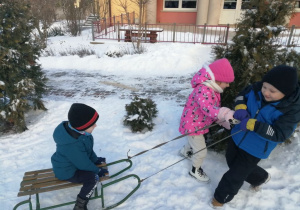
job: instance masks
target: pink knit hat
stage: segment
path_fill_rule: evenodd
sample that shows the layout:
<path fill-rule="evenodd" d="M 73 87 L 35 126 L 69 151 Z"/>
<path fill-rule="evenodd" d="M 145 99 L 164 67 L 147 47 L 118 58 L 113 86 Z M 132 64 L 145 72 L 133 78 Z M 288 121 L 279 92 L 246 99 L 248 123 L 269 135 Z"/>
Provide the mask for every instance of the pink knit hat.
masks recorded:
<path fill-rule="evenodd" d="M 222 59 L 217 60 L 210 64 L 209 67 L 213 73 L 215 78 L 215 81 L 224 82 L 230 83 L 234 81 L 234 72 L 232 67 L 228 60 L 226 58 L 222 58 Z"/>

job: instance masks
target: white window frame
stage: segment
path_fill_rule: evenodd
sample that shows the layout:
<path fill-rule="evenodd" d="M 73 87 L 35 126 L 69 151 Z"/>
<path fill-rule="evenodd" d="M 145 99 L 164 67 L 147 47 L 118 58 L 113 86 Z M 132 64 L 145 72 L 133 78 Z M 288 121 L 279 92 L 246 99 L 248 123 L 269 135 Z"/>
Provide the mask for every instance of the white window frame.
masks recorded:
<path fill-rule="evenodd" d="M 300 0 L 296 0 L 296 5 L 295 10 L 296 12 L 300 12 Z"/>
<path fill-rule="evenodd" d="M 238 6 L 238 0 L 224 0 L 224 1 L 222 9 L 225 10 L 236 10 Z M 229 2 L 235 2 L 236 4 L 236 8 L 230 9 L 232 8 L 224 8 L 225 2 L 231 3 Z"/>
<path fill-rule="evenodd" d="M 196 3 L 196 8 L 181 8 L 182 4 L 182 1 L 185 1 L 183 0 L 178 0 L 179 4 L 179 8 L 165 8 L 165 1 L 167 0 L 164 0 L 163 3 L 163 11 L 181 12 L 197 12 L 198 0 L 192 0 L 190 1 L 195 1 Z"/>

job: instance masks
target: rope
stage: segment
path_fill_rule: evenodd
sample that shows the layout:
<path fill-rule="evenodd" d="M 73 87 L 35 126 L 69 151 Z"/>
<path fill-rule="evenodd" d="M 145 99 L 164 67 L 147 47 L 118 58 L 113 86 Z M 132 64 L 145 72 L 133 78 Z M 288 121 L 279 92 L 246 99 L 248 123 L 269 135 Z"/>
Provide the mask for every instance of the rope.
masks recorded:
<path fill-rule="evenodd" d="M 127 152 L 127 158 L 130 159 L 134 157 L 138 156 L 147 152 L 151 150 L 155 149 L 164 145 L 170 142 L 181 138 L 190 134 L 194 133 L 198 131 L 205 130 L 213 127 L 219 124 L 211 124 L 213 125 L 206 126 L 202 128 L 189 133 L 184 134 L 176 137 L 175 138 L 157 145 L 150 149 L 146 150 L 143 151 L 136 154 L 132 156 L 129 156 L 128 154 L 130 151 L 130 150 Z M 223 121 L 219 123 L 225 122 Z"/>
<path fill-rule="evenodd" d="M 203 148 L 192 154 L 193 155 L 198 153 L 210 147 L 223 141 L 228 138 L 233 136 L 242 131 L 243 130 L 240 130 L 226 137 L 224 137 L 224 138 L 209 145 Z M 169 168 L 174 165 L 175 165 L 180 162 L 188 158 L 186 157 L 166 167 L 151 175 L 143 179 L 141 179 L 140 183 L 153 176 Z"/>

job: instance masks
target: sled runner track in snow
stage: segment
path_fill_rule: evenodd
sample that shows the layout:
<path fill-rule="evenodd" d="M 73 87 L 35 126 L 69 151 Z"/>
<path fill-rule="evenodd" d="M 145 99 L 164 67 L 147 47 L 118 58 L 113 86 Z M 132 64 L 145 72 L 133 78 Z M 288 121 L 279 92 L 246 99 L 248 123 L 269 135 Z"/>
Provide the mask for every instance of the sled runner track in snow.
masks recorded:
<path fill-rule="evenodd" d="M 29 196 L 29 199 L 18 203 L 12 210 L 16 210 L 18 207 L 28 203 L 30 210 L 33 210 L 31 199 L 31 195 L 36 195 L 36 209 L 39 210 L 48 209 L 52 209 L 67 205 L 74 204 L 75 201 L 59 204 L 42 208 L 41 207 L 39 198 L 39 194 L 52 191 L 64 189 L 82 185 L 70 182 L 57 179 L 54 174 L 52 168 L 48 169 L 39 170 L 35 171 L 25 172 L 23 179 L 20 185 L 20 189 L 17 197 L 25 196 Z M 102 202 L 102 209 L 110 209 L 115 207 L 119 205 L 129 198 L 140 186 L 140 178 L 134 174 L 130 174 L 125 176 L 104 184 L 101 183 L 100 196 L 98 193 L 98 187 L 96 187 L 94 194 L 90 199 L 91 200 L 101 198 Z M 105 207 L 104 200 L 104 188 L 129 178 L 136 178 L 138 182 L 135 188 L 131 190 L 131 192 L 120 201 L 116 203 L 109 206 Z M 106 164 L 96 165 L 99 167 L 105 167 L 117 164 L 123 162 L 129 163 L 129 166 L 125 167 L 125 168 L 110 176 L 102 177 L 100 179 L 101 182 L 113 178 L 117 176 L 132 167 L 132 161 L 127 159 L 123 159 L 117 161 Z"/>

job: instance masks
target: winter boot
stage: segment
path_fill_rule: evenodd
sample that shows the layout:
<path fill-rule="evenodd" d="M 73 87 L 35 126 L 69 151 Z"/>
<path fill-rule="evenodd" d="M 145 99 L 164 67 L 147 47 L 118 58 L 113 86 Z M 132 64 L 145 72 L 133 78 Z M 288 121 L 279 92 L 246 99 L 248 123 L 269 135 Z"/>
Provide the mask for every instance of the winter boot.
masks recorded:
<path fill-rule="evenodd" d="M 224 204 L 220 203 L 214 198 L 213 198 L 209 204 L 213 209 L 222 209 Z"/>
<path fill-rule="evenodd" d="M 206 174 L 200 166 L 200 168 L 196 168 L 193 166 L 191 171 L 189 173 L 192 177 L 196 178 L 198 181 L 205 182 L 209 182 L 210 180 L 208 176 Z"/>
<path fill-rule="evenodd" d="M 265 184 L 271 179 L 271 175 L 268 173 L 267 179 L 261 184 L 257 186 L 250 185 L 250 191 L 254 192 L 258 192 L 259 191 L 261 186 L 264 184 Z"/>
<path fill-rule="evenodd" d="M 193 155 L 192 148 L 189 149 L 191 150 L 185 151 L 185 147 L 184 147 L 179 151 L 179 155 L 186 158 L 191 159 L 192 155 Z"/>
<path fill-rule="evenodd" d="M 73 210 L 88 210 L 87 208 L 87 204 L 89 200 L 87 199 L 82 199 L 81 197 L 77 196 L 77 199 L 74 207 Z"/>

